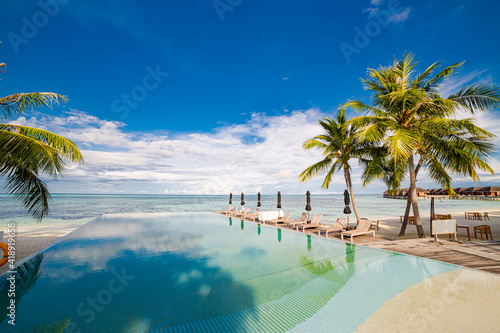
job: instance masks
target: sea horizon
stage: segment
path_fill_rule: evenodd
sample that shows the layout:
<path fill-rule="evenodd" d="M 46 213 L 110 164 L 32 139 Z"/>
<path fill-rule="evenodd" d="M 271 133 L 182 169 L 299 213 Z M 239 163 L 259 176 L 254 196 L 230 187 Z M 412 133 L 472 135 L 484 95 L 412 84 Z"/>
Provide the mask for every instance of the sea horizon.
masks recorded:
<path fill-rule="evenodd" d="M 215 212 L 221 209 L 227 209 L 229 205 L 228 195 L 181 195 L 165 194 L 161 195 L 149 194 L 53 194 L 48 216 L 40 222 L 35 221 L 25 210 L 21 203 L 11 196 L 0 195 L 0 209 L 3 213 L 0 219 L 0 225 L 5 228 L 8 223 L 15 221 L 18 227 L 57 226 L 76 226 L 85 224 L 93 219 L 106 214 L 129 213 L 150 213 Z M 404 215 L 407 200 L 401 199 L 383 198 L 381 194 L 355 194 L 356 203 L 360 216 L 375 220 L 394 218 Z M 344 207 L 343 194 L 324 194 L 322 195 L 311 195 L 311 214 L 323 214 L 323 222 L 330 223 L 340 217 L 347 217 L 343 212 Z M 499 206 L 497 201 L 477 200 L 439 200 L 435 201 L 436 213 L 456 213 L 471 210 L 485 211 L 495 209 Z M 306 195 L 282 195 L 282 211 L 292 214 L 292 218 L 297 218 L 305 211 L 306 201 Z M 261 210 L 277 210 L 277 195 L 261 195 Z M 430 209 L 430 200 L 421 198 L 418 202 L 421 216 L 428 216 Z M 244 195 L 245 206 L 252 211 L 257 208 L 257 195 Z M 240 195 L 233 195 L 232 206 L 240 206 Z M 351 204 L 352 214 L 348 217 L 353 221 L 355 217 Z"/>

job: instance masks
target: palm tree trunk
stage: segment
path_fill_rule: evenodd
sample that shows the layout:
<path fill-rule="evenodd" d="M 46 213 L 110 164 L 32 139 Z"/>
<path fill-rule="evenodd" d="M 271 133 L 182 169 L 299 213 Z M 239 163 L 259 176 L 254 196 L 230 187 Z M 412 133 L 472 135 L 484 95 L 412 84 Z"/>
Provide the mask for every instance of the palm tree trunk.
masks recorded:
<path fill-rule="evenodd" d="M 358 225 L 359 224 L 360 218 L 357 209 L 354 195 L 349 168 L 348 166 L 344 166 L 344 173 L 346 184 L 349 189 L 350 192 L 353 209 L 357 220 Z"/>
<path fill-rule="evenodd" d="M 417 230 L 418 236 L 420 238 L 424 238 L 425 234 L 421 222 L 418 207 L 416 192 L 416 178 L 414 166 L 414 157 L 412 153 L 408 159 L 409 164 L 410 182 L 410 188 L 409 193 L 412 204 L 413 211 L 414 215 L 414 219 Z"/>
<path fill-rule="evenodd" d="M 410 195 L 408 195 L 407 199 L 407 203 L 404 217 L 403 222 L 401 227 L 400 232 L 398 236 L 403 236 L 405 235 L 406 227 L 407 226 L 410 209 L 412 203 Z"/>
<path fill-rule="evenodd" d="M 409 216 L 410 208 L 412 204 L 411 196 L 409 194 L 407 198 L 407 203 L 404 217 L 400 232 L 398 236 L 404 236 L 405 234 Z M 420 159 L 415 170 L 415 181 L 416 183 L 416 178 L 421 167 L 423 162 L 423 155 L 420 155 Z"/>

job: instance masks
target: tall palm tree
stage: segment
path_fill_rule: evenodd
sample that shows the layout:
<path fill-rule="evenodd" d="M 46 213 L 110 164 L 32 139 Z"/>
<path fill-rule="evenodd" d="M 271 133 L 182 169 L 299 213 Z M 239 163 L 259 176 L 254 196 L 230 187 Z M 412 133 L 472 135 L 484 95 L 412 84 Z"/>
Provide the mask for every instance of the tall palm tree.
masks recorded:
<path fill-rule="evenodd" d="M 39 221 L 48 214 L 49 208 L 50 192 L 44 181 L 39 178 L 42 173 L 57 179 L 63 175 L 66 161 L 79 163 L 83 162 L 82 155 L 73 142 L 51 132 L 31 127 L 4 123 L 0 123 L 0 177 L 6 177 L 4 185 L 9 194 L 14 195 L 23 203 L 29 213 Z M 28 110 L 45 106 L 50 107 L 55 103 L 66 101 L 66 97 L 55 93 L 37 92 L 33 93 L 19 93 L 0 98 L 0 118 L 5 119 Z M 0 62 L 0 72 L 5 70 L 5 64 Z"/>
<path fill-rule="evenodd" d="M 370 153 L 371 143 L 363 142 L 356 134 L 356 128 L 348 123 L 344 110 L 339 110 L 335 119 L 326 117 L 318 122 L 323 128 L 325 133 L 308 140 L 302 145 L 306 149 L 311 149 L 316 148 L 323 151 L 324 159 L 306 168 L 299 176 L 300 181 L 306 181 L 322 172 L 327 172 L 321 188 L 328 189 L 335 173 L 343 169 L 346 186 L 350 192 L 353 208 L 358 223 L 360 219 L 358 214 L 351 178 L 351 168 L 348 161 L 354 158 L 360 158 Z"/>
<path fill-rule="evenodd" d="M 447 187 L 451 191 L 451 179 L 449 171 L 469 176 L 474 180 L 479 180 L 477 169 L 494 173 L 487 163 L 488 157 L 492 150 L 492 134 L 474 125 L 472 119 L 456 119 L 456 112 L 461 109 L 472 113 L 500 106 L 499 88 L 481 84 L 472 84 L 445 98 L 439 92 L 442 81 L 454 74 L 464 63 L 458 63 L 445 68 L 432 77 L 436 69 L 440 66 L 440 62 L 434 63 L 422 73 L 418 74 L 414 70 L 417 65 L 412 55 L 407 54 L 400 60 L 395 59 L 392 66 L 368 70 L 369 78 L 363 80 L 365 89 L 373 91 L 373 106 L 354 100 L 349 100 L 341 108 L 350 108 L 366 114 L 352 120 L 352 125 L 358 127 L 358 134 L 362 140 L 366 140 L 382 142 L 388 153 L 388 158 L 394 165 L 400 177 L 407 172 L 401 168 L 406 168 L 410 181 L 409 196 L 419 237 L 425 237 L 420 218 L 416 194 L 416 177 L 421 167 L 425 166 L 427 172 L 431 178 Z M 403 235 L 407 220 L 406 216 L 401 232 Z M 415 156 L 420 157 L 415 164 Z"/>

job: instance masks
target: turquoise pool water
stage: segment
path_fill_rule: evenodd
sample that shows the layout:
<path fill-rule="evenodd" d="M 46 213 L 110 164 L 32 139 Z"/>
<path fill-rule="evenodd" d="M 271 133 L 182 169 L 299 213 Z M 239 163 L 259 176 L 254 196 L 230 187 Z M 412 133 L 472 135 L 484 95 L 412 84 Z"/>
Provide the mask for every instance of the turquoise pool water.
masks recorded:
<path fill-rule="evenodd" d="M 52 325 L 58 322 L 70 322 L 65 332 L 284 332 L 288 331 L 351 332 L 382 305 L 404 289 L 429 277 L 460 268 L 456 266 L 439 262 L 297 233 L 208 213 L 177 213 L 173 214 L 127 214 L 102 216 L 88 223 L 20 266 L 16 284 L 16 327 L 8 323 L 6 308 L 10 300 L 7 295 L 8 282 L 5 275 L 0 278 L 0 332 L 29 332 L 44 325 Z M 332 309 L 331 320 L 315 320 L 315 316 L 326 309 Z"/>

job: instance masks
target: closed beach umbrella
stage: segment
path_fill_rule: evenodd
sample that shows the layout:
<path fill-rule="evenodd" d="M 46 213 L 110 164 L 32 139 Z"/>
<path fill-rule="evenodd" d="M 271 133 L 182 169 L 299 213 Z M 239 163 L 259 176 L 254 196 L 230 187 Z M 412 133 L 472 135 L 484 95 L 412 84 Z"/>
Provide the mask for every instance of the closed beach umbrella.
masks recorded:
<path fill-rule="evenodd" d="M 261 195 L 259 191 L 257 197 L 258 202 L 257 203 L 257 207 L 261 207 L 261 201 L 260 203 L 261 199 Z"/>
<path fill-rule="evenodd" d="M 431 237 L 432 235 L 432 224 L 435 214 L 435 209 L 434 205 L 435 205 L 434 201 L 434 197 L 431 198 L 430 211 L 430 223 Z"/>
<path fill-rule="evenodd" d="M 233 218 L 229 217 L 229 223 L 231 227 L 232 225 L 232 219 Z"/>
<path fill-rule="evenodd" d="M 232 203 L 232 193 L 230 193 L 229 200 L 229 205 L 233 204 Z"/>
<path fill-rule="evenodd" d="M 278 228 L 278 242 L 281 242 L 282 237 L 281 230 L 282 229 Z"/>
<path fill-rule="evenodd" d="M 282 208 L 281 203 L 281 195 L 280 191 L 278 191 L 277 198 L 277 208 L 280 209 Z"/>
<path fill-rule="evenodd" d="M 347 188 L 344 192 L 344 202 L 345 206 L 344 210 L 344 214 L 351 214 L 350 206 L 350 199 L 349 194 L 347 190 Z"/>
<path fill-rule="evenodd" d="M 258 235 L 262 234 L 261 233 L 261 227 L 259 223 L 258 225 Z"/>
<path fill-rule="evenodd" d="M 244 220 L 241 220 L 241 230 L 244 230 Z"/>
<path fill-rule="evenodd" d="M 245 194 L 241 193 L 241 205 L 243 206 L 245 204 L 244 199 L 244 195 Z"/>
<path fill-rule="evenodd" d="M 311 212 L 310 197 L 310 193 L 308 190 L 306 193 L 306 205 L 305 210 L 309 212 L 310 210 Z"/>
<path fill-rule="evenodd" d="M 311 235 L 307 235 L 307 243 L 308 251 L 311 251 L 312 246 L 312 242 Z"/>

